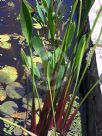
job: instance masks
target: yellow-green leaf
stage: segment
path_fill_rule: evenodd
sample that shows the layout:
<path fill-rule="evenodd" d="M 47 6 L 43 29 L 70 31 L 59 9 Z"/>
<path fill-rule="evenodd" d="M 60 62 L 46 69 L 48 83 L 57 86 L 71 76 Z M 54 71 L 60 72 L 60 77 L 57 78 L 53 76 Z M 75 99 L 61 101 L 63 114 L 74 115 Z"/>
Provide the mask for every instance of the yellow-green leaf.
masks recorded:
<path fill-rule="evenodd" d="M 6 34 L 2 35 L 0 35 L 0 42 L 6 42 L 10 40 L 10 36 Z"/>

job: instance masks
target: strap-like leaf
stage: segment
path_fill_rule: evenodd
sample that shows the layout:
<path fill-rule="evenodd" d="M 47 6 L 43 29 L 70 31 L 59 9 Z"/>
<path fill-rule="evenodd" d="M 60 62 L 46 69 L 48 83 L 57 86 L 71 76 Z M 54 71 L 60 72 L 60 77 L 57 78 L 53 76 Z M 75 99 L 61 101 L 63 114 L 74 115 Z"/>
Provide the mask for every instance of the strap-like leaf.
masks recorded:
<path fill-rule="evenodd" d="M 25 37 L 27 42 L 28 42 L 29 45 L 30 43 L 30 42 L 32 35 L 32 21 L 31 16 L 27 7 L 24 1 L 26 0 L 21 0 L 21 4 L 20 17 L 21 24 L 22 32 Z"/>
<path fill-rule="evenodd" d="M 47 53 L 45 49 L 41 39 L 37 36 L 35 36 L 33 37 L 31 42 L 32 46 L 37 53 L 40 57 L 42 60 L 45 73 L 46 74 L 47 69 L 48 57 Z"/>
<path fill-rule="evenodd" d="M 48 60 L 47 52 L 46 51 L 43 44 L 41 38 L 40 40 L 39 36 L 35 36 L 33 37 L 31 42 L 34 49 L 41 58 L 43 61 Z"/>
<path fill-rule="evenodd" d="M 51 4 L 50 4 L 48 12 L 48 23 L 51 37 L 51 38 L 54 42 L 54 26 L 53 13 L 53 8 Z"/>
<path fill-rule="evenodd" d="M 81 66 L 83 56 L 87 47 L 87 44 L 85 44 L 86 42 L 86 35 L 84 35 L 81 39 L 79 43 L 76 56 L 75 61 L 75 69 L 77 66 L 77 72 L 76 70 L 77 75 L 77 79 L 78 79 Z"/>
<path fill-rule="evenodd" d="M 38 0 L 36 0 L 36 5 L 38 13 L 43 23 L 45 24 L 45 20 L 43 14 L 41 7 L 39 4 Z"/>

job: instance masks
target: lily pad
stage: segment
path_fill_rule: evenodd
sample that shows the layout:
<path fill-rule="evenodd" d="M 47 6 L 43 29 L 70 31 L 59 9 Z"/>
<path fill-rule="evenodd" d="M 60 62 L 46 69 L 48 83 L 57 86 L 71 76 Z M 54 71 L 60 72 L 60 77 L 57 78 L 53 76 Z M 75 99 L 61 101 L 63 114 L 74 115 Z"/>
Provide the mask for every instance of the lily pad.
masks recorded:
<path fill-rule="evenodd" d="M 6 92 L 9 97 L 13 99 L 19 99 L 23 97 L 25 93 L 24 87 L 19 83 L 17 82 L 14 82 L 10 83 L 8 86 L 7 84 L 6 91 Z"/>
<path fill-rule="evenodd" d="M 28 118 L 28 116 L 26 112 L 18 112 L 14 113 L 10 116 L 17 119 L 23 119 L 24 120 Z"/>
<path fill-rule="evenodd" d="M 34 94 L 30 93 L 24 97 L 23 100 L 23 107 L 28 109 L 31 110 L 32 104 L 33 95 Z M 38 100 L 37 98 L 33 99 L 35 100 L 35 109 L 38 110 L 39 109 L 39 105 Z M 42 107 L 43 106 L 42 99 L 38 99 L 40 100 L 40 107 Z M 27 106 L 27 104 L 28 104 L 28 105 Z"/>
<path fill-rule="evenodd" d="M 7 96 L 5 90 L 0 90 L 0 100 L 1 102 L 5 100 Z"/>
<path fill-rule="evenodd" d="M 11 101 L 7 101 L 1 105 L 0 106 L 0 113 L 4 114 L 5 115 L 10 115 L 16 112 L 17 112 L 18 108 L 18 106 L 15 102 Z"/>
<path fill-rule="evenodd" d="M 0 42 L 0 47 L 4 49 L 10 49 L 11 47 L 11 43 L 7 42 Z"/>
<path fill-rule="evenodd" d="M 17 79 L 18 75 L 17 71 L 15 67 L 7 66 L 6 66 L 0 70 L 0 82 L 3 83 L 7 84 L 13 82 Z"/>
<path fill-rule="evenodd" d="M 0 42 L 6 42 L 10 40 L 10 36 L 6 34 L 2 35 L 0 35 Z"/>

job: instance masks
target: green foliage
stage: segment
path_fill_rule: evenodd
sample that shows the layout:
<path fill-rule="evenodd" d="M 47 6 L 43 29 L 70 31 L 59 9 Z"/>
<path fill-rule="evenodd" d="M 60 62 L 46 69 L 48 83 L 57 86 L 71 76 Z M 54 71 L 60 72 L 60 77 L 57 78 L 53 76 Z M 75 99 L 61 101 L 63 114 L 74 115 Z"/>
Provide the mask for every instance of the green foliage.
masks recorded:
<path fill-rule="evenodd" d="M 14 113 L 18 110 L 18 106 L 15 102 L 11 101 L 8 101 L 6 102 L 1 105 L 0 106 L 0 112 L 4 114 L 5 116 L 6 114 L 10 115 Z M 7 108 L 8 107 L 10 108 Z"/>
<path fill-rule="evenodd" d="M 42 30 L 46 29 L 43 34 L 39 31 L 38 30 L 36 36 L 32 34 L 32 39 L 29 39 L 29 36 L 27 37 L 26 33 L 24 34 L 29 40 L 30 61 L 30 66 L 28 63 L 27 56 L 26 58 L 26 54 L 22 49 L 22 55 L 25 66 L 29 68 L 31 72 L 32 77 L 33 91 L 36 93 L 40 112 L 38 124 L 36 124 L 35 119 L 36 117 L 35 111 L 33 108 L 32 113 L 33 118 L 32 123 L 36 125 L 32 126 L 34 134 L 47 136 L 49 130 L 51 125 L 54 127 L 55 136 L 57 131 L 58 132 L 62 135 L 64 136 L 68 133 L 72 123 L 75 117 L 78 112 L 79 108 L 82 104 L 84 102 L 85 98 L 81 102 L 73 111 L 73 108 L 72 108 L 76 98 L 76 96 L 82 80 L 88 67 L 88 65 L 86 65 L 81 77 L 79 77 L 83 57 L 89 43 L 92 32 L 90 32 L 90 33 L 87 39 L 86 35 L 80 36 L 80 26 L 82 5 L 82 1 L 80 1 L 80 6 L 79 8 L 80 10 L 78 22 L 78 29 L 72 19 L 76 9 L 77 8 L 78 0 L 74 0 L 67 25 L 67 26 L 66 30 L 62 39 L 58 33 L 59 28 L 61 23 L 59 11 L 61 10 L 61 7 L 62 1 L 59 0 L 58 3 L 53 1 L 54 0 L 48 0 L 50 1 L 43 0 L 40 2 L 36 0 L 36 7 L 38 15 L 33 17 L 34 21 L 42 26 Z M 38 56 L 42 59 L 42 68 L 44 69 L 45 77 L 47 84 L 48 90 L 47 95 L 44 101 L 43 107 L 41 108 L 39 96 L 34 76 L 34 72 L 35 73 L 37 74 L 34 69 L 34 65 L 32 60 L 32 56 L 34 50 Z M 21 9 L 21 21 L 22 31 L 24 26 L 22 26 L 22 25 L 24 21 L 25 25 L 27 20 L 25 20 L 26 16 L 24 12 L 26 5 L 23 6 L 24 1 L 22 1 Z M 87 5 L 88 5 L 87 9 L 85 12 L 85 20 L 87 16 L 90 8 L 91 8 L 93 1 L 88 2 Z M 95 21 L 92 31 L 93 31 L 94 28 L 100 13 L 100 11 Z M 44 41 L 44 39 L 49 42 L 48 47 Z M 72 93 L 72 96 L 70 100 L 69 99 L 69 94 Z M 34 101 L 33 105 L 35 108 L 36 102 L 36 101 Z M 67 50 L 71 50 L 72 51 L 67 54 Z M 89 93 L 93 90 L 91 89 L 90 89 L 88 93 Z M 92 55 L 89 59 L 91 60 Z M 72 42 L 73 40 L 74 38 L 74 43 Z M 68 105 L 68 100 L 69 100 L 69 104 Z M 24 29 L 28 29 L 27 27 Z M 77 32 L 76 36 L 75 32 Z M 30 12 L 29 15 L 30 17 Z M 99 37 L 100 39 L 100 34 Z M 51 48 L 52 50 L 49 49 Z"/>
<path fill-rule="evenodd" d="M 32 47 L 41 58 L 43 61 L 47 61 L 48 59 L 48 57 L 43 44 L 41 38 L 40 40 L 39 36 L 35 36 L 33 37 L 31 43 L 32 41 Z"/>
<path fill-rule="evenodd" d="M 31 16 L 27 7 L 24 1 L 26 0 L 22 1 L 24 0 L 21 0 L 21 6 L 20 17 L 22 29 L 22 32 L 26 39 L 28 43 L 29 44 L 31 40 L 32 34 L 32 21 Z"/>
<path fill-rule="evenodd" d="M 6 49 L 10 49 L 11 48 L 11 44 L 7 42 L 2 43 L 1 41 L 0 46 L 1 48 Z"/>
<path fill-rule="evenodd" d="M 77 79 L 78 79 L 80 71 L 82 60 L 85 52 L 87 48 L 87 44 L 85 44 L 86 42 L 86 35 L 84 35 L 80 40 L 77 51 L 75 61 L 75 65 L 74 63 L 75 67 L 75 69 L 77 65 L 77 71 L 76 69 L 77 72 Z"/>
<path fill-rule="evenodd" d="M 3 67 L 5 68 L 0 69 L 0 82 L 4 84 L 12 83 L 13 82 L 17 79 L 18 75 L 17 71 L 15 67 L 7 66 Z"/>
<path fill-rule="evenodd" d="M 54 41 L 54 37 L 55 33 L 54 35 L 55 31 L 54 28 L 55 30 L 54 26 L 55 28 L 54 24 L 55 26 L 54 22 L 54 18 L 53 13 L 54 15 L 53 10 L 53 6 L 50 2 L 50 4 L 48 12 L 48 23 L 51 37 L 52 41 Z"/>
<path fill-rule="evenodd" d="M 39 4 L 38 0 L 36 0 L 36 5 L 39 16 L 40 17 L 42 22 L 45 23 L 45 21 L 41 7 Z"/>
<path fill-rule="evenodd" d="M 87 7 L 85 13 L 85 17 L 82 13 L 82 7 L 83 1 L 81 0 L 79 2 L 79 8 L 80 10 L 77 27 L 73 20 L 73 16 L 75 12 L 78 5 L 78 0 L 74 0 L 72 6 L 66 28 L 62 38 L 61 34 L 63 30 L 59 29 L 63 27 L 63 13 L 61 13 L 62 9 L 62 0 L 55 1 L 51 0 L 42 0 L 40 1 L 36 0 L 36 12 L 32 18 L 30 10 L 33 10 L 32 6 L 25 0 L 21 0 L 21 5 L 20 16 L 22 32 L 25 37 L 28 44 L 28 55 L 22 47 L 21 52 L 22 61 L 25 67 L 29 72 L 31 76 L 32 80 L 32 90 L 31 94 L 27 93 L 23 100 L 23 106 L 31 110 L 32 115 L 31 126 L 32 131 L 34 135 L 44 136 L 48 135 L 49 130 L 53 129 L 54 134 L 55 136 L 59 133 L 62 136 L 66 136 L 69 131 L 72 127 L 71 128 L 72 123 L 76 116 L 80 107 L 88 96 L 99 82 L 100 79 L 96 82 L 94 86 L 90 89 L 82 101 L 78 105 L 73 108 L 74 104 L 76 101 L 78 91 L 81 83 L 86 72 L 98 42 L 98 41 L 94 47 L 93 51 L 82 73 L 80 71 L 82 65 L 82 61 L 85 52 L 87 48 L 93 31 L 96 23 L 101 12 L 101 8 L 98 15 L 95 21 L 91 32 L 90 32 L 88 37 L 86 37 L 86 34 L 82 36 L 81 33 L 81 16 L 82 14 L 85 22 L 90 8 L 91 8 L 93 1 L 86 1 Z M 42 103 L 38 92 L 39 86 L 37 83 L 36 79 L 39 80 L 39 79 L 43 81 L 45 86 L 41 86 L 41 90 L 47 87 L 46 95 Z M 33 28 L 32 27 L 32 19 L 38 25 L 40 25 L 42 32 L 36 28 L 36 35 L 32 33 Z M 42 60 L 40 71 L 39 69 L 39 65 L 36 65 L 33 61 L 34 54 Z M 15 97 L 15 90 L 13 86 L 11 89 L 9 84 L 6 88 L 6 91 L 13 94 L 14 99 Z M 8 112 L 3 108 L 6 104 L 0 106 L 3 112 Z M 16 95 L 17 98 L 21 98 L 21 96 Z M 101 31 L 98 39 L 99 39 L 101 35 Z M 14 92 L 11 92 L 13 87 Z M 67 54 L 67 50 L 70 51 Z M 71 93 L 71 98 L 69 97 Z"/>
<path fill-rule="evenodd" d="M 25 94 L 25 92 L 24 88 L 21 84 L 17 82 L 12 82 L 14 83 L 10 83 L 10 84 L 6 86 L 6 92 L 9 97 L 13 99 L 18 99 L 22 98 Z"/>

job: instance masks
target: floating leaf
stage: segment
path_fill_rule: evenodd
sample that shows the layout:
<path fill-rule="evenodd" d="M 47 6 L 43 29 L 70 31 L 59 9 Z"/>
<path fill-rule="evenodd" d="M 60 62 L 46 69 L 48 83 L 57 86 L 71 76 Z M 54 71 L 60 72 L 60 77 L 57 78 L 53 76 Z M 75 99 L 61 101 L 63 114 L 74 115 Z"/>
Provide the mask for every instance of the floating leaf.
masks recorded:
<path fill-rule="evenodd" d="M 18 108 L 18 106 L 15 102 L 11 101 L 7 101 L 1 105 L 0 106 L 0 113 L 8 115 L 10 115 L 16 112 L 17 112 Z"/>
<path fill-rule="evenodd" d="M 10 83 L 8 86 L 7 84 L 6 91 L 6 92 L 9 97 L 13 99 L 19 99 L 23 97 L 25 93 L 24 88 L 20 83 L 16 82 L 14 82 Z"/>
<path fill-rule="evenodd" d="M 23 101 L 23 106 L 24 108 L 28 108 L 30 111 L 32 104 L 33 94 L 31 93 L 27 94 L 29 95 L 24 96 Z M 35 108 L 37 111 L 39 107 L 38 100 L 37 98 L 33 99 L 35 100 Z M 42 105 L 42 99 L 40 99 L 40 105 Z M 28 103 L 28 107 L 27 105 Z"/>
<path fill-rule="evenodd" d="M 6 34 L 2 35 L 0 35 L 0 42 L 6 42 L 10 40 L 10 36 Z"/>
<path fill-rule="evenodd" d="M 33 26 L 35 29 L 42 29 L 42 26 L 38 23 L 34 23 Z"/>
<path fill-rule="evenodd" d="M 10 49 L 11 47 L 11 43 L 7 42 L 0 42 L 0 47 L 4 49 Z"/>
<path fill-rule="evenodd" d="M 27 113 L 25 112 L 15 112 L 17 113 L 13 113 L 11 116 L 11 117 L 19 119 L 24 119 L 28 118 Z"/>
<path fill-rule="evenodd" d="M 10 66 L 6 66 L 0 70 L 0 82 L 3 83 L 7 84 L 13 82 L 17 79 L 18 75 L 16 68 Z"/>
<path fill-rule="evenodd" d="M 0 100 L 1 102 L 5 100 L 7 96 L 5 91 L 4 90 L 0 90 Z"/>

